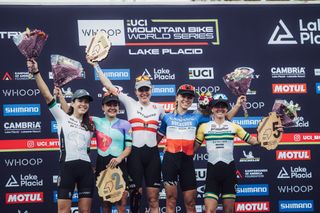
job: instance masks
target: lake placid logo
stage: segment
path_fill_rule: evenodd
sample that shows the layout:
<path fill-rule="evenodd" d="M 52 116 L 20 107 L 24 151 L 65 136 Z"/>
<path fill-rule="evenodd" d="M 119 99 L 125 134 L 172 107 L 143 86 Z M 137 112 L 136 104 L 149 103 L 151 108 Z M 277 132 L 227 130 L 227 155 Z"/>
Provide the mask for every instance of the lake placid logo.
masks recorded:
<path fill-rule="evenodd" d="M 281 18 L 279 21 L 279 23 L 274 30 L 268 42 L 268 44 L 297 44 L 297 42 L 294 38 L 292 34 L 289 30 L 288 28 L 282 20 Z"/>

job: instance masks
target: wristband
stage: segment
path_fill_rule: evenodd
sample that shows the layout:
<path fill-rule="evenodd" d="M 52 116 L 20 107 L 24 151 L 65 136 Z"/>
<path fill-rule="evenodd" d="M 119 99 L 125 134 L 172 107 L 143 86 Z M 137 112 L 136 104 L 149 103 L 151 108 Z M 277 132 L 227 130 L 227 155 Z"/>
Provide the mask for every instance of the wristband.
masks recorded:
<path fill-rule="evenodd" d="M 33 76 L 40 73 L 39 69 L 38 71 L 32 73 Z"/>

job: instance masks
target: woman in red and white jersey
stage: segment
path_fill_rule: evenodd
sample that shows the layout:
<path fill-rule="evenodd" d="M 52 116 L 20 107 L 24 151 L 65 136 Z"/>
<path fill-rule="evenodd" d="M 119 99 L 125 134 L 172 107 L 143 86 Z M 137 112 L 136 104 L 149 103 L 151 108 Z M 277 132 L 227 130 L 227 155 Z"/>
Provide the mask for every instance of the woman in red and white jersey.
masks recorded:
<path fill-rule="evenodd" d="M 131 211 L 134 213 L 139 212 L 142 192 L 142 182 L 144 178 L 147 194 L 150 213 L 159 212 L 159 193 L 161 178 L 161 162 L 157 142 L 157 131 L 159 124 L 159 122 L 165 114 L 163 107 L 159 104 L 150 101 L 152 85 L 149 76 L 140 76 L 136 78 L 135 87 L 135 93 L 138 99 L 138 101 L 121 92 L 119 93 L 108 78 L 104 74 L 98 64 L 93 62 L 90 58 L 86 57 L 89 64 L 93 65 L 104 87 L 113 93 L 118 95 L 120 101 L 124 104 L 127 114 L 128 120 L 132 127 L 133 134 L 132 149 L 130 154 L 127 159 L 128 172 L 132 180 L 130 187 L 131 191 L 130 196 L 130 201 Z"/>

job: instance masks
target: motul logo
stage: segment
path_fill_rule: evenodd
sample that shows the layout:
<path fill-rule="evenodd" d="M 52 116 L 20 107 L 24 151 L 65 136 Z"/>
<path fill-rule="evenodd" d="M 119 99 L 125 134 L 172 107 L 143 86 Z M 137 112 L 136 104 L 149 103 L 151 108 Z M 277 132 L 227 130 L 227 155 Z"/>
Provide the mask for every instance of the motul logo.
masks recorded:
<path fill-rule="evenodd" d="M 309 150 L 277 150 L 276 153 L 276 160 L 311 160 L 311 151 Z"/>
<path fill-rule="evenodd" d="M 172 112 L 175 108 L 175 102 L 159 102 L 159 105 L 160 103 L 163 107 L 165 111 L 165 112 L 169 113 L 167 112 Z"/>
<path fill-rule="evenodd" d="M 301 84 L 272 84 L 272 93 L 275 94 L 300 94 L 307 93 L 307 87 L 305 83 Z"/>
<path fill-rule="evenodd" d="M 236 212 L 270 212 L 270 207 L 269 202 L 236 202 L 235 205 Z"/>
<path fill-rule="evenodd" d="M 39 203 L 44 201 L 43 198 L 43 192 L 18 192 L 16 193 L 6 193 L 6 204 L 12 204 L 29 203 Z"/>

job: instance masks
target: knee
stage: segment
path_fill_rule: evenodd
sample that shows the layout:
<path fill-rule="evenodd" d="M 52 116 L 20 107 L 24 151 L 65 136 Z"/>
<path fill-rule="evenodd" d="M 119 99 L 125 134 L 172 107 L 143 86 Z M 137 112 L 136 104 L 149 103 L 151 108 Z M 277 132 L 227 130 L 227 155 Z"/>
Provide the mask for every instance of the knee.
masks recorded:
<path fill-rule="evenodd" d="M 224 207 L 224 212 L 227 213 L 234 213 L 234 209 L 233 206 L 226 206 L 228 207 Z"/>
<path fill-rule="evenodd" d="M 148 199 L 148 201 L 150 208 L 155 208 L 159 206 L 158 201 L 158 196 L 149 196 Z"/>
<path fill-rule="evenodd" d="M 176 204 L 177 197 L 173 194 L 167 194 L 166 197 L 168 203 L 174 205 Z"/>
<path fill-rule="evenodd" d="M 187 200 L 185 203 L 186 207 L 189 209 L 194 209 L 195 207 L 196 202 L 195 199 L 189 199 L 191 200 Z"/>

